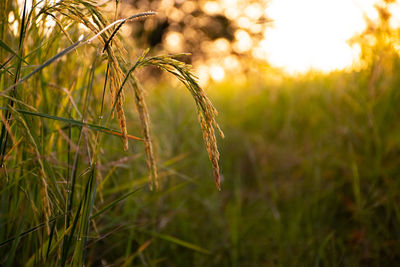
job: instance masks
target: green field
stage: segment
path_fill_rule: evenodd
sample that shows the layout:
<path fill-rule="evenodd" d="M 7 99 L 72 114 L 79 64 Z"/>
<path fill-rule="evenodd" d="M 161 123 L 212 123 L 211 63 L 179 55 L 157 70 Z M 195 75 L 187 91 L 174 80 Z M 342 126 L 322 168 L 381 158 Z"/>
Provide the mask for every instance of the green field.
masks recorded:
<path fill-rule="evenodd" d="M 226 137 L 216 136 L 220 154 L 221 192 L 217 190 L 210 161 L 203 139 L 204 131 L 212 141 L 209 128 L 199 127 L 198 115 L 206 117 L 206 127 L 212 127 L 212 110 L 185 66 L 169 57 L 154 58 L 148 61 L 140 57 L 144 49 L 133 49 L 123 40 L 113 39 L 113 27 L 91 42 L 78 47 L 81 33 L 78 22 L 94 26 L 89 39 L 110 24 L 90 2 L 83 1 L 64 1 L 40 15 L 35 12 L 18 17 L 19 29 L 13 35 L 7 14 L 18 9 L 10 0 L 0 2 L 0 73 L 2 117 L 0 187 L 0 266 L 285 266 L 396 266 L 400 261 L 400 59 L 392 44 L 398 36 L 382 27 L 374 33 L 378 42 L 372 46 L 362 43 L 364 65 L 357 70 L 333 72 L 329 74 L 314 73 L 293 77 L 254 62 L 249 62 L 253 67 L 242 83 L 225 81 L 207 86 L 206 91 L 219 114 L 216 118 Z M 111 94 L 109 87 L 118 87 L 136 62 L 160 67 L 167 71 L 183 70 L 170 76 L 140 72 L 123 88 L 124 100 L 120 108 L 116 91 Z M 45 18 L 60 13 L 65 14 L 52 31 L 45 31 Z M 123 131 L 119 108 L 123 109 L 130 147 L 124 151 Z M 149 176 L 155 179 L 154 168 L 158 169 L 159 190 L 149 190 Z M 145 138 L 151 133 L 151 154 L 148 143 L 133 137 Z M 114 40 L 104 53 L 104 46 L 108 39 Z M 77 50 L 64 50 L 75 43 Z M 155 56 L 151 50 L 147 58 Z"/>

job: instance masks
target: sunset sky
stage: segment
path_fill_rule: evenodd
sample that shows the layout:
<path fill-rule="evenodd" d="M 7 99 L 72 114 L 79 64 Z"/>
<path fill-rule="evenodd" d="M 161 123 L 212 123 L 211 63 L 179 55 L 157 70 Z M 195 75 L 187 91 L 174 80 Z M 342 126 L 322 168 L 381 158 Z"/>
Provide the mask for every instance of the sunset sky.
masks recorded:
<path fill-rule="evenodd" d="M 356 45 L 349 45 L 349 39 L 364 31 L 368 20 L 377 22 L 378 14 L 375 5 L 384 1 L 376 0 L 265 0 L 255 1 L 233 0 L 203 1 L 203 10 L 210 15 L 221 13 L 236 22 L 240 28 L 235 33 L 235 41 L 232 47 L 236 53 L 250 52 L 254 58 L 268 62 L 272 67 L 277 67 L 290 74 L 300 74 L 312 70 L 323 72 L 348 69 L 359 65 L 360 47 Z M 225 48 L 218 51 L 219 58 L 212 58 L 213 62 L 196 66 L 200 79 L 205 81 L 209 78 L 215 81 L 220 81 L 227 77 L 226 73 L 239 73 L 240 69 L 233 66 L 240 66 L 235 64 L 235 58 L 222 54 Z M 391 26 L 397 29 L 400 25 L 400 5 L 396 3 L 390 5 L 389 11 L 392 13 Z M 263 16 L 271 20 L 262 31 L 264 38 L 257 41 L 252 39 L 249 33 L 258 31 L 262 28 L 258 22 Z M 217 40 L 214 45 L 217 49 L 221 40 Z"/>
<path fill-rule="evenodd" d="M 262 45 L 265 54 L 265 58 L 274 66 L 281 67 L 290 73 L 304 72 L 310 69 L 322 71 L 329 71 L 337 69 L 342 69 L 351 66 L 354 61 L 357 61 L 359 53 L 359 48 L 350 46 L 347 42 L 351 37 L 365 29 L 366 24 L 365 20 L 365 16 L 371 19 L 377 19 L 377 13 L 374 5 L 379 1 L 373 0 L 306 0 L 302 1 L 292 0 L 272 0 L 270 5 L 266 13 L 274 20 L 273 27 L 268 28 L 265 33 L 265 39 Z M 392 7 L 394 15 L 392 19 L 393 24 L 398 24 L 398 3 Z"/>

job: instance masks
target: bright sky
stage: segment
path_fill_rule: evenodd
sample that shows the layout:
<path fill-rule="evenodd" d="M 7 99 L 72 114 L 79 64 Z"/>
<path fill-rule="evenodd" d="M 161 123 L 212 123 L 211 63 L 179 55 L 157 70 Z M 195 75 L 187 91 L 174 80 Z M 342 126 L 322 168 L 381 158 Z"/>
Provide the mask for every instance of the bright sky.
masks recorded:
<path fill-rule="evenodd" d="M 365 16 L 373 20 L 377 19 L 378 15 L 374 6 L 380 0 L 260 0 L 256 1 L 236 0 L 211 0 L 204 1 L 203 8 L 205 12 L 211 15 L 220 13 L 224 13 L 227 17 L 237 22 L 241 28 L 235 32 L 235 42 L 232 49 L 238 52 L 251 52 L 257 58 L 267 60 L 272 66 L 279 67 L 292 74 L 303 73 L 311 69 L 326 72 L 338 69 L 339 70 L 350 67 L 359 60 L 359 47 L 349 45 L 348 40 L 356 34 L 362 32 L 366 26 Z M 234 57 L 225 55 L 220 51 L 229 51 L 229 43 L 223 39 L 217 39 L 209 50 L 221 54 L 221 62 L 217 61 L 198 67 L 198 76 L 207 81 L 209 77 L 217 81 L 224 79 L 226 70 L 231 69 L 239 73 L 240 65 Z M 264 15 L 273 20 L 273 25 L 267 28 L 264 33 L 265 39 L 256 44 L 247 32 L 262 33 L 262 27 L 256 22 Z M 400 2 L 391 6 L 390 10 L 392 14 L 392 28 L 400 27 Z M 166 38 L 168 44 L 173 47 L 178 47 L 183 40 L 183 35 L 173 31 Z M 12 28 L 17 32 L 18 28 L 18 23 L 10 13 L 9 22 L 14 23 Z M 55 21 L 49 21 L 52 25 L 45 23 L 49 28 L 55 25 Z M 268 7 L 265 11 L 263 3 L 268 3 Z M 173 0 L 165 0 L 161 2 L 169 2 Z M 191 5 L 190 0 L 185 5 Z"/>
<path fill-rule="evenodd" d="M 304 73 L 310 70 L 326 72 L 350 68 L 359 64 L 360 47 L 356 45 L 350 46 L 349 39 L 364 31 L 367 25 L 366 18 L 376 22 L 378 18 L 378 13 L 375 7 L 376 3 L 382 4 L 383 0 L 260 0 L 256 1 L 238 0 L 210 0 L 204 2 L 203 10 L 211 15 L 222 11 L 227 17 L 237 22 L 240 27 L 235 33 L 235 41 L 233 45 L 233 51 L 240 53 L 250 52 L 254 57 L 268 62 L 273 66 L 281 68 L 290 74 Z M 217 60 L 211 64 L 212 68 L 199 68 L 199 76 L 206 80 L 208 76 L 217 81 L 221 81 L 226 77 L 225 72 L 232 70 L 236 59 L 226 60 L 227 56 L 219 52 L 221 59 Z M 264 39 L 260 42 L 251 39 L 249 32 L 258 33 L 260 26 L 257 21 L 263 16 L 272 19 L 272 25 L 266 28 L 264 32 Z M 392 28 L 400 28 L 400 1 L 389 6 L 392 16 L 390 21 Z M 219 47 L 218 39 L 214 44 L 215 49 Z M 232 72 L 239 73 L 236 69 Z M 223 51 L 227 49 L 216 49 Z"/>
<path fill-rule="evenodd" d="M 266 30 L 265 34 L 266 38 L 263 42 L 262 47 L 265 53 L 267 59 L 272 65 L 283 68 L 290 73 L 299 73 L 312 69 L 323 71 L 329 71 L 337 69 L 341 69 L 351 66 L 354 61 L 358 59 L 359 52 L 357 47 L 350 47 L 347 42 L 354 34 L 363 30 L 366 26 L 364 14 L 373 19 L 377 18 L 377 13 L 373 6 L 377 0 L 272 0 L 271 4 L 267 11 L 268 16 L 274 20 L 274 26 Z"/>

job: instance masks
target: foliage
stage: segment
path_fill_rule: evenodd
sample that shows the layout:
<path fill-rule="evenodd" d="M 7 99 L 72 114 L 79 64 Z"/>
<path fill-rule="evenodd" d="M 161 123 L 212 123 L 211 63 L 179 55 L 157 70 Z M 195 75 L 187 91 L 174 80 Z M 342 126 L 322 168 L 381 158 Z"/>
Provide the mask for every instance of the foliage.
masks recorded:
<path fill-rule="evenodd" d="M 120 28 L 127 22 L 154 15 L 156 12 L 143 12 L 110 23 L 102 12 L 103 6 L 98 6 L 94 0 L 64 1 L 36 1 L 31 8 L 26 0 L 21 7 L 14 1 L 1 1 L 1 7 L 0 58 L 2 58 L 0 77 L 3 89 L 0 94 L 3 99 L 2 128 L 0 138 L 0 154 L 2 203 L 0 217 L 2 228 L 0 235 L 3 264 L 7 266 L 17 264 L 84 265 L 87 261 L 87 249 L 92 233 L 97 231 L 95 218 L 99 218 L 106 211 L 137 191 L 136 181 L 130 181 L 133 185 L 124 197 L 110 196 L 105 203 L 103 192 L 103 174 L 111 175 L 115 169 L 104 166 L 109 159 L 105 156 L 110 147 L 105 138 L 113 135 L 122 137 L 124 150 L 128 151 L 128 140 L 143 141 L 147 166 L 150 171 L 149 178 L 150 188 L 159 189 L 157 166 L 150 129 L 150 118 L 144 91 L 134 76 L 136 69 L 148 66 L 155 66 L 176 76 L 187 88 L 193 97 L 197 108 L 199 120 L 219 190 L 219 158 L 214 129 L 220 130 L 215 118 L 217 112 L 191 72 L 190 67 L 171 56 L 147 56 L 148 50 L 132 64 L 126 61 L 127 54 L 118 37 Z M 128 134 L 128 124 L 124 103 L 128 89 L 133 90 L 133 98 L 138 114 L 139 127 L 143 137 L 139 138 Z M 111 126 L 114 112 L 119 121 L 120 133 Z M 197 248 L 180 240 L 181 245 Z M 106 89 L 110 90 L 111 97 L 107 97 Z M 116 145 L 117 151 L 122 149 L 121 145 Z M 100 203 L 97 198 L 99 193 L 101 198 Z M 178 239 L 169 238 L 176 243 Z M 90 30 L 88 35 L 84 28 Z"/>

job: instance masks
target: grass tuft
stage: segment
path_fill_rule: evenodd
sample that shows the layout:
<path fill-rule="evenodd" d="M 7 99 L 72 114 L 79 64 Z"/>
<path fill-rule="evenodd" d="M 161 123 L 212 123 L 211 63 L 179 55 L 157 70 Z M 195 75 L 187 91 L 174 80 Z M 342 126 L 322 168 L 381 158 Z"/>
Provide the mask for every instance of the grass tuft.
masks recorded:
<path fill-rule="evenodd" d="M 136 191 L 131 188 L 141 188 L 147 172 L 150 189 L 158 190 L 160 186 L 159 176 L 164 177 L 165 173 L 158 174 L 156 157 L 150 127 L 150 117 L 144 90 L 134 75 L 136 68 L 155 65 L 169 72 L 175 69 L 175 76 L 191 89 L 202 120 L 202 127 L 208 142 L 213 144 L 206 146 L 212 153 L 213 168 L 218 172 L 218 161 L 215 137 L 209 127 L 217 126 L 215 119 L 216 112 L 204 92 L 198 85 L 189 67 L 170 56 L 147 57 L 147 52 L 134 63 L 129 63 L 129 54 L 119 35 L 120 29 L 129 22 L 136 21 L 156 15 L 153 11 L 143 12 L 121 19 L 117 18 L 118 0 L 112 15 L 104 11 L 110 4 L 101 4 L 90 0 L 34 1 L 31 8 L 26 0 L 21 7 L 18 1 L 5 0 L 0 3 L 2 10 L 0 33 L 0 69 L 2 126 L 0 138 L 0 172 L 6 179 L 1 179 L 0 248 L 0 265 L 8 266 L 25 264 L 29 266 L 39 265 L 74 266 L 92 264 L 93 254 L 88 248 L 103 238 L 99 236 L 110 228 L 104 223 L 108 212 L 121 209 Z M 104 184 L 113 183 L 125 165 L 142 155 L 130 156 L 129 144 L 132 140 L 137 141 L 139 149 L 143 143 L 145 164 L 139 164 L 128 183 L 114 188 L 114 193 Z M 133 91 L 138 123 L 128 121 L 127 115 L 132 116 L 131 108 L 127 108 L 125 103 L 130 100 L 126 90 Z M 10 13 L 14 14 L 19 26 L 19 33 L 15 35 L 8 18 Z M 178 239 L 169 238 L 169 240 L 201 252 L 200 247 Z M 128 129 L 136 124 L 141 128 L 141 137 L 129 134 Z M 121 160 L 115 157 L 114 153 L 129 160 Z M 117 166 L 110 166 L 109 162 L 118 162 Z M 115 135 L 119 138 L 107 138 Z"/>

